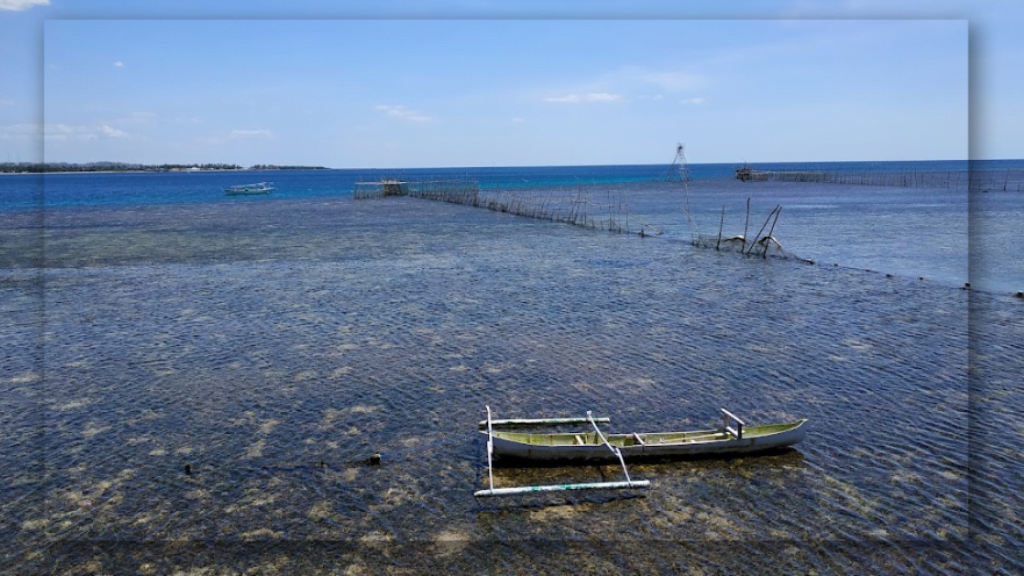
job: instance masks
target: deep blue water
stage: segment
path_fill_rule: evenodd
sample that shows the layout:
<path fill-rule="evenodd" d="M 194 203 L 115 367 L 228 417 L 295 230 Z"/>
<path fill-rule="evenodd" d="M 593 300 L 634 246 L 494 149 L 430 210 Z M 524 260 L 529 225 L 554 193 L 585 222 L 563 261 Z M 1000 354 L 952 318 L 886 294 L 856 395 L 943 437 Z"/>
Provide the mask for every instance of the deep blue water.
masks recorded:
<path fill-rule="evenodd" d="M 631 211 L 648 218 L 677 237 L 689 237 L 684 207 L 695 214 L 704 234 L 717 232 L 719 211 L 725 209 L 731 222 L 744 210 L 744 196 L 753 197 L 755 210 L 767 211 L 778 202 L 786 211 L 779 237 L 787 239 L 786 247 L 800 257 L 886 273 L 933 279 L 956 286 L 969 281 L 977 288 L 1015 292 L 1024 288 L 1024 257 L 1018 223 L 1023 221 L 1024 160 L 770 163 L 752 165 L 758 169 L 838 172 L 869 177 L 880 174 L 929 175 L 928 185 L 908 186 L 797 184 L 783 187 L 752 184 L 747 188 L 722 190 L 721 184 L 734 182 L 734 164 L 689 164 L 689 197 L 681 197 L 677 165 L 371 169 L 307 171 L 248 171 L 232 172 L 9 175 L 0 177 L 0 214 L 35 213 L 87 209 L 266 202 L 279 203 L 325 199 L 350 199 L 357 182 L 396 178 L 410 181 L 461 179 L 480 181 L 481 191 L 509 188 L 616 190 Z M 273 181 L 276 191 L 267 197 L 227 197 L 221 190 L 228 185 L 256 181 Z"/>
<path fill-rule="evenodd" d="M 232 202 L 247 200 L 227 197 L 221 191 L 225 186 L 255 181 L 273 181 L 278 191 L 270 201 L 350 195 L 356 182 L 395 178 L 411 180 L 465 178 L 479 181 L 482 187 L 516 184 L 550 185 L 555 184 L 590 184 L 661 181 L 672 175 L 674 167 L 668 164 L 650 165 L 511 167 L 373 169 L 355 169 L 312 171 L 257 171 L 178 173 L 115 173 L 20 175 L 0 175 L 0 211 L 79 206 L 120 206 L 179 203 Z M 967 172 L 968 161 L 910 161 L 894 162 L 760 163 L 755 168 L 770 170 L 812 170 L 862 173 Z M 731 178 L 737 165 L 731 164 L 689 164 L 688 171 L 691 180 Z M 1024 169 L 1023 160 L 1001 160 L 997 161 L 973 161 L 971 168 L 980 172 Z"/>

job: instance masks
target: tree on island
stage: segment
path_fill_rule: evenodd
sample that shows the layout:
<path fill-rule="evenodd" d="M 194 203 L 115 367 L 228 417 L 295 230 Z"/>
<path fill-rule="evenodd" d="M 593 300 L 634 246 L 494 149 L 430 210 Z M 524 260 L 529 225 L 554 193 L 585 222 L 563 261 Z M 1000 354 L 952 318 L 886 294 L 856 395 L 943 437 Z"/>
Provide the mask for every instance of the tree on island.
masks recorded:
<path fill-rule="evenodd" d="M 320 166 L 297 166 L 281 165 L 259 164 L 255 164 L 248 169 L 253 170 L 323 170 L 328 168 Z"/>
<path fill-rule="evenodd" d="M 12 162 L 0 163 L 0 173 L 43 173 L 66 172 L 161 172 L 184 171 L 229 171 L 246 170 L 242 166 L 235 164 L 222 163 L 184 164 L 171 164 L 147 165 L 145 164 L 104 161 L 85 163 L 49 162 Z M 250 170 L 322 170 L 327 168 L 319 166 L 284 166 L 264 164 L 258 164 L 246 169 Z"/>

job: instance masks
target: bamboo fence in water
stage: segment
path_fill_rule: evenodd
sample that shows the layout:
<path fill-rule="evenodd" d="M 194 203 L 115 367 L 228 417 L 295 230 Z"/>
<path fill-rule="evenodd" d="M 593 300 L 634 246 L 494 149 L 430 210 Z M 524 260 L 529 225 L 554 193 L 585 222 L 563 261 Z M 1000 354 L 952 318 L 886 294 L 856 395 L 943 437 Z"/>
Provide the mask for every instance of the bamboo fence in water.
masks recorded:
<path fill-rule="evenodd" d="M 355 199 L 381 198 L 391 196 L 407 196 L 483 208 L 498 212 L 579 226 L 590 229 L 645 235 L 659 235 L 661 231 L 646 223 L 630 213 L 619 192 L 593 190 L 593 186 L 561 184 L 548 185 L 506 184 L 485 188 L 480 187 L 479 182 L 468 180 L 401 181 L 384 179 L 380 181 L 357 183 L 353 195 Z"/>
<path fill-rule="evenodd" d="M 758 182 L 787 182 L 824 183 L 902 187 L 965 189 L 972 191 L 1024 191 L 1024 170 L 911 171 L 902 172 L 821 170 L 812 171 L 802 170 L 760 170 L 747 167 L 737 169 L 737 178 L 745 181 Z"/>

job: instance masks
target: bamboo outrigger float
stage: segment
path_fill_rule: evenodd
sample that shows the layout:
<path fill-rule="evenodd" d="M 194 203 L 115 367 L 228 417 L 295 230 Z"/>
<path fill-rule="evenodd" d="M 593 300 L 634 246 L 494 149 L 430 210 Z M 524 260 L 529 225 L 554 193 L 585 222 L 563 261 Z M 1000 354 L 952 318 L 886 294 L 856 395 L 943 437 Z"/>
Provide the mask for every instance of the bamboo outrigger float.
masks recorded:
<path fill-rule="evenodd" d="M 480 425 L 486 425 L 489 489 L 475 491 L 474 497 L 506 496 L 518 494 L 542 492 L 589 490 L 596 489 L 617 489 L 650 488 L 650 480 L 631 480 L 620 450 L 606 441 L 596 422 L 608 422 L 607 418 L 594 418 L 588 410 L 586 418 L 526 419 L 500 420 L 493 422 L 489 406 L 487 406 L 487 420 Z M 602 446 L 606 446 L 614 457 L 618 458 L 623 468 L 626 481 L 610 482 L 575 483 L 498 488 L 494 488 L 493 467 L 495 426 L 544 426 L 587 423 L 588 422 L 593 426 L 595 435 L 602 439 Z"/>

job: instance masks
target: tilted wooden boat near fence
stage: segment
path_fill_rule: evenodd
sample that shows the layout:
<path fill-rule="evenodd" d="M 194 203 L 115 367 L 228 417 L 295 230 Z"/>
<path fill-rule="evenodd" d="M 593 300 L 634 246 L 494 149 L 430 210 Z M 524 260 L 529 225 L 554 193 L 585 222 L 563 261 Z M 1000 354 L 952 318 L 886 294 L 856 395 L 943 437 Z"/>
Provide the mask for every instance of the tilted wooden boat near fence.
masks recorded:
<path fill-rule="evenodd" d="M 805 436 L 804 419 L 786 423 L 750 426 L 723 409 L 723 426 L 718 429 L 678 432 L 632 433 L 612 433 L 601 436 L 596 432 L 574 433 L 538 433 L 493 431 L 493 449 L 496 457 L 546 461 L 573 460 L 603 461 L 616 459 L 604 443 L 617 448 L 625 459 L 682 457 L 715 454 L 730 454 L 751 453 L 787 447 L 800 442 Z"/>
<path fill-rule="evenodd" d="M 525 493 L 570 490 L 648 488 L 651 482 L 644 480 L 631 480 L 625 463 L 626 459 L 683 457 L 700 455 L 753 453 L 791 446 L 804 439 L 806 419 L 780 424 L 748 426 L 738 417 L 721 408 L 723 426 L 718 429 L 683 432 L 604 434 L 598 426 L 597 422 L 608 422 L 606 418 L 594 419 L 588 411 L 586 418 L 492 420 L 490 410 L 487 406 L 488 419 L 480 423 L 486 436 L 490 489 L 476 491 L 475 496 L 500 496 Z M 597 461 L 618 460 L 623 468 L 625 481 L 494 488 L 493 461 L 495 457 L 539 461 Z M 532 433 L 495 431 L 494 427 L 549 426 L 590 423 L 594 432 L 568 433 Z"/>

